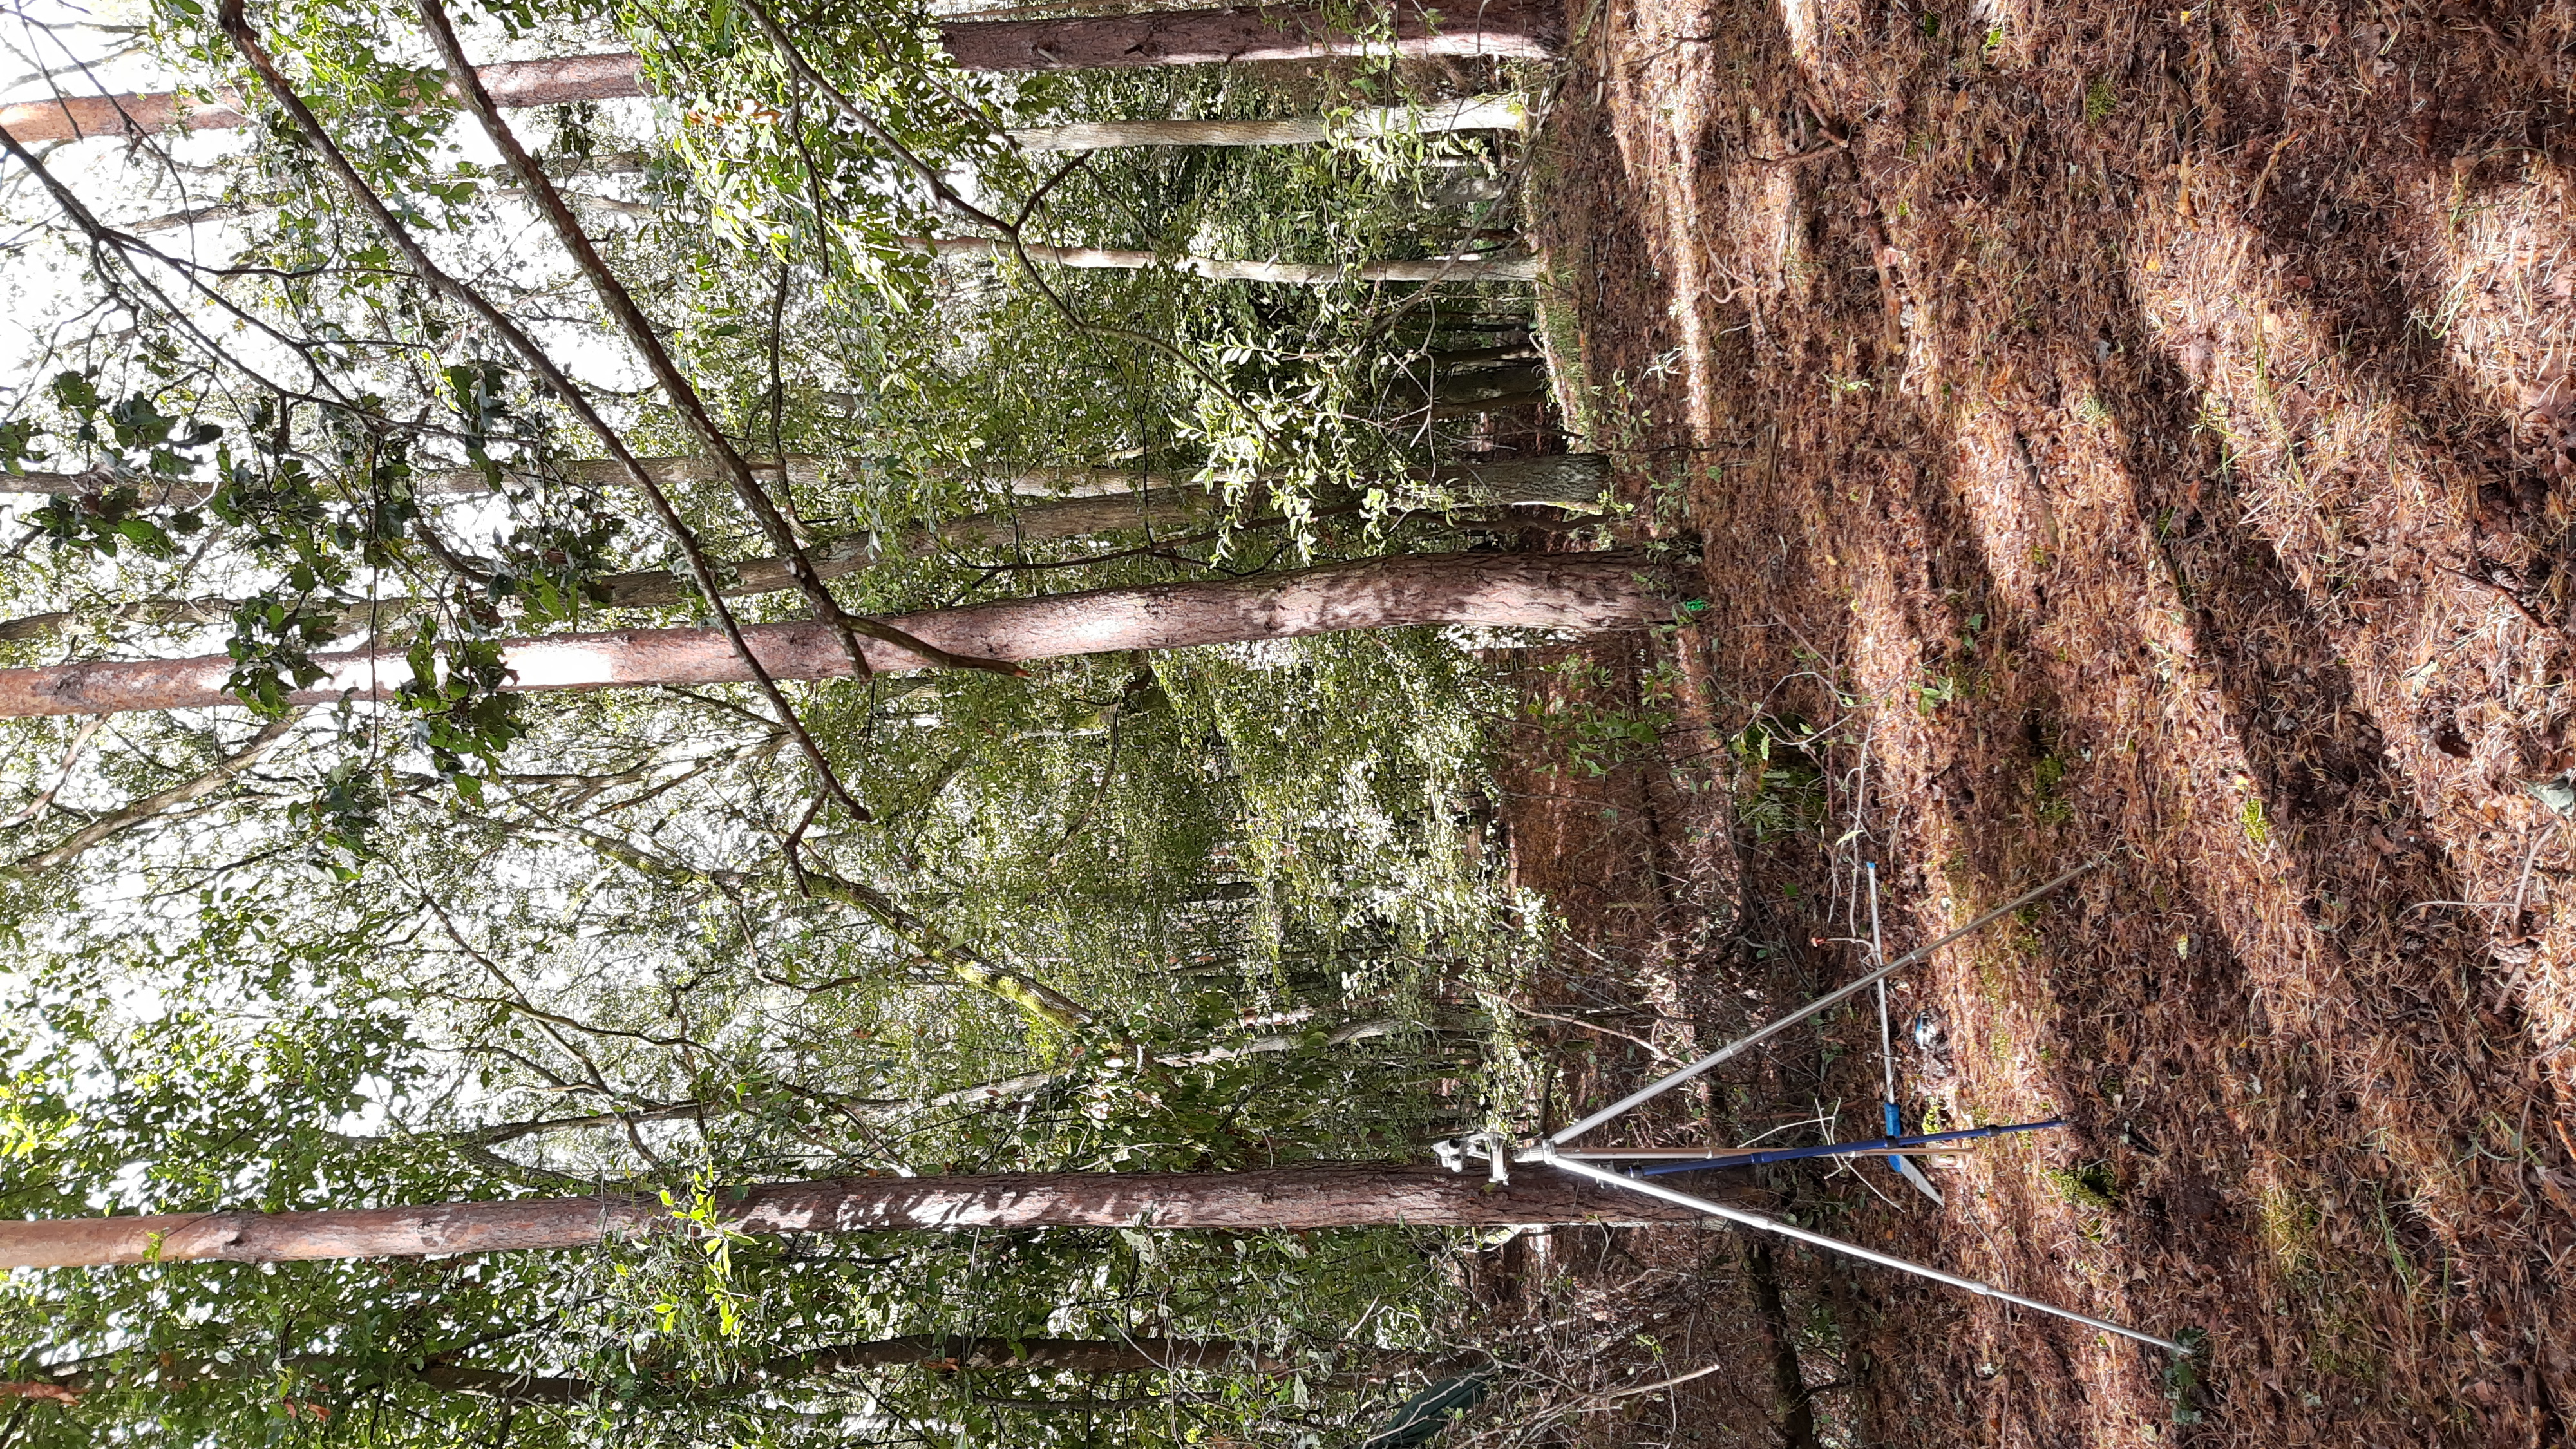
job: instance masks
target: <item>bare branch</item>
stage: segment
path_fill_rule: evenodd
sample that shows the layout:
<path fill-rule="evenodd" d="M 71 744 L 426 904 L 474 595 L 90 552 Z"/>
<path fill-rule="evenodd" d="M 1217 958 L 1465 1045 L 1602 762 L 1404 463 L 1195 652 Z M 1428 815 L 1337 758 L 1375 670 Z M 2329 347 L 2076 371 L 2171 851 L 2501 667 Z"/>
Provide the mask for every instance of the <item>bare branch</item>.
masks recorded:
<path fill-rule="evenodd" d="M 9 873 L 24 876 L 64 866 L 107 838 L 222 789 L 294 729 L 301 716 L 299 711 L 269 723 L 236 751 L 205 772 L 177 786 L 141 799 L 87 826 L 59 844 L 22 858 L 6 868 Z"/>

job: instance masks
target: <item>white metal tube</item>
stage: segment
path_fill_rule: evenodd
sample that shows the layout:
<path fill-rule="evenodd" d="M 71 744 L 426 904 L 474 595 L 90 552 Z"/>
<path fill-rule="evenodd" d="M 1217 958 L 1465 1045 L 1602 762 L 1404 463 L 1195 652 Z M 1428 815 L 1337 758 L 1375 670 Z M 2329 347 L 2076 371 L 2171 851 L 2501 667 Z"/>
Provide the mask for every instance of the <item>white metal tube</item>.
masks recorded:
<path fill-rule="evenodd" d="M 1620 1187 L 1740 1225 L 1778 1235 L 1974 1293 L 2052 1315 L 2188 1356 L 2190 1351 L 2185 1345 L 2106 1320 L 2003 1290 L 1984 1283 L 1802 1229 L 1766 1216 L 1713 1202 L 1558 1154 L 1552 1143 L 1543 1142 L 1522 1156 L 1605 1184 Z"/>
<path fill-rule="evenodd" d="M 2070 869 L 1974 919 L 1966 925 L 1791 1013 L 1778 1019 L 1553 1134 L 1547 1141 L 1560 1146 L 1678 1085 L 1695 1078 L 1807 1018 L 1827 1010 L 1946 945 L 1971 934 L 2004 915 L 2044 895 L 2108 859 L 2107 853 Z"/>
<path fill-rule="evenodd" d="M 1894 1065 L 1886 981 L 1882 978 L 1877 985 L 1877 1001 L 1881 1031 L 1884 1080 L 1884 1102 L 1892 1106 L 1896 1102 Z M 1875 861 L 1866 865 L 1870 911 L 1872 920 L 1871 953 L 1873 967 L 1883 966 L 1885 962 Z M 1895 1128 L 1892 1122 L 1887 1129 L 1893 1134 Z"/>

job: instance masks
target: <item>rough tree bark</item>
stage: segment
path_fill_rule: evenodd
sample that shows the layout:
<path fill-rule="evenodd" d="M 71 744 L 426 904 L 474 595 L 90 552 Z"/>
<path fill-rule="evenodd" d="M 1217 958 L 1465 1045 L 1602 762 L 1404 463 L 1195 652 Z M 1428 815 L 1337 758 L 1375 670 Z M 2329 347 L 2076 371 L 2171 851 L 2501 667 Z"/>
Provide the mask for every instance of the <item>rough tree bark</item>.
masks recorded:
<path fill-rule="evenodd" d="M 1542 57 L 1553 54 L 1563 38 L 1563 11 L 1548 0 L 1478 0 L 1444 6 L 1397 0 L 1390 39 L 1382 40 L 1334 28 L 1319 9 L 1291 6 L 1252 6 L 1068 18 L 944 23 L 943 45 L 957 64 L 968 70 L 1027 71 L 1307 59 L 1353 55 Z M 0 106 L 0 128 L 22 143 L 155 133 L 171 129 L 223 129 L 249 124 L 236 95 L 175 92 L 72 97 Z M 612 53 L 495 64 L 476 70 L 502 106 L 535 106 L 646 95 L 637 56 Z"/>
<path fill-rule="evenodd" d="M 740 1190 L 715 1209 L 717 1226 L 745 1235 L 985 1228 L 1080 1227 L 1252 1230 L 1404 1225 L 1621 1224 L 1697 1221 L 1682 1209 L 1535 1168 L 1502 1185 L 1424 1165 L 1317 1163 L 1234 1173 L 1043 1173 L 841 1179 L 759 1185 Z M 609 1239 L 683 1229 L 687 1222 L 656 1198 L 602 1195 L 282 1213 L 244 1212 L 0 1221 L 0 1268 L 44 1268 L 200 1261 L 281 1262 L 587 1247 Z"/>
<path fill-rule="evenodd" d="M 1436 5 L 1417 0 L 1397 0 L 1386 37 L 1364 36 L 1333 27 L 1318 8 L 1249 5 L 1207 10 L 1148 12 L 1101 16 L 953 23 L 943 26 L 943 42 L 953 61 L 968 70 L 1035 71 L 1309 59 L 1351 55 L 1543 57 L 1553 54 L 1564 36 L 1564 10 L 1546 0 L 1478 0 Z"/>
<path fill-rule="evenodd" d="M 1610 552 L 1577 554 L 1458 554 L 1393 557 L 1236 579 L 1094 590 L 902 616 L 885 621 L 939 650 L 1016 663 L 1071 656 L 1284 638 L 1344 630 L 1440 624 L 1602 631 L 1639 627 L 1665 611 L 1639 557 Z M 670 629 L 548 636 L 504 642 L 501 655 L 515 691 L 582 690 L 631 685 L 732 683 L 748 678 L 743 660 L 714 629 Z M 0 670 L 0 718 L 203 707 L 238 703 L 224 687 L 234 661 L 212 656 L 178 660 L 112 661 Z M 774 679 L 845 677 L 851 668 L 835 630 L 811 621 L 745 627 L 746 643 Z M 410 677 L 402 652 L 362 650 L 313 656 L 326 673 L 318 687 L 290 694 L 291 704 L 386 698 Z M 903 671 L 934 666 L 901 646 L 870 638 L 864 646 L 873 671 Z"/>
<path fill-rule="evenodd" d="M 1075 152 L 1134 146 L 1263 146 L 1313 144 L 1337 137 L 1392 136 L 1491 129 L 1521 129 L 1527 122 L 1526 104 L 1516 96 L 1483 95 L 1413 107 L 1366 108 L 1343 118 L 1312 117 L 1268 120 L 1142 120 L 1081 123 L 1011 130 L 1008 134 L 1023 150 L 1034 152 Z"/>

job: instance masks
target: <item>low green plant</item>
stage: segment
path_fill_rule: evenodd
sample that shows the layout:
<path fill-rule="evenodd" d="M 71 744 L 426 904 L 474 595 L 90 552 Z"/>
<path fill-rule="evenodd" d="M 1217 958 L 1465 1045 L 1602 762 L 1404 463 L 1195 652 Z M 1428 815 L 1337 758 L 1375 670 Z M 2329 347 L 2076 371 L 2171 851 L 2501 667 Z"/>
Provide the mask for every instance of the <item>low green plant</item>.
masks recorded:
<path fill-rule="evenodd" d="M 2205 1330 L 2193 1327 L 2180 1330 L 2175 1339 L 2187 1352 L 2170 1359 L 2162 1375 L 2162 1392 L 2171 1408 L 2171 1422 L 2178 1426 L 2197 1425 L 2204 1419 L 2200 1403 L 2200 1366 L 2210 1338 Z"/>
<path fill-rule="evenodd" d="M 2240 811 L 2240 820 L 2249 843 L 2259 849 L 2267 845 L 2271 836 L 2271 829 L 2263 802 L 2259 797 L 2249 797 L 2244 803 Z"/>
<path fill-rule="evenodd" d="M 2073 818 L 2072 803 L 2061 795 L 2060 791 L 2066 772 L 2065 762 L 2056 755 L 2042 755 L 2031 767 L 2037 820 L 2046 824 L 2065 824 Z"/>
<path fill-rule="evenodd" d="M 1815 828 L 1822 820 L 1825 802 L 1822 773 L 1802 742 L 1785 734 L 1771 722 L 1757 721 L 1726 741 L 1737 768 L 1736 816 L 1757 842 Z"/>
<path fill-rule="evenodd" d="M 2044 1172 L 2045 1179 L 2060 1198 L 2071 1204 L 2107 1211 L 2115 1209 L 2119 1204 L 2120 1188 L 2116 1174 L 2107 1161 L 2098 1160 L 2068 1169 L 2049 1169 Z"/>
<path fill-rule="evenodd" d="M 1525 703 L 1525 713 L 1563 758 L 1563 764 L 1596 779 L 1623 764 L 1651 755 L 1674 722 L 1672 703 L 1681 678 L 1676 665 L 1657 665 L 1639 673 L 1635 701 L 1619 701 L 1609 693 L 1615 683 L 1613 673 L 1595 660 L 1572 655 L 1549 669 L 1565 687 Z"/>

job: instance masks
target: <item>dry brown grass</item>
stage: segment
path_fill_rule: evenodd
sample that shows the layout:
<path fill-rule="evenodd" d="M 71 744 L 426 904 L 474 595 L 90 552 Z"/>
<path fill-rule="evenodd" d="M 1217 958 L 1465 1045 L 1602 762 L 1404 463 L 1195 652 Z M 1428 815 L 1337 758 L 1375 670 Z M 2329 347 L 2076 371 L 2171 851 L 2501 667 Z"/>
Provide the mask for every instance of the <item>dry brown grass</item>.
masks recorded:
<path fill-rule="evenodd" d="M 1815 750 L 1833 826 L 1734 841 L 1715 903 L 1630 892 L 1643 924 L 1602 953 L 1665 987 L 1673 1051 L 1743 1019 L 1742 989 L 1779 997 L 1848 972 L 1848 952 L 1806 946 L 1864 849 L 1885 864 L 1895 933 L 1917 941 L 2065 863 L 2114 847 L 2123 855 L 2018 929 L 1944 955 L 1903 1003 L 1947 1020 L 1947 1058 L 1908 1061 L 1916 1102 L 1982 1121 L 2065 1112 L 2075 1130 L 1978 1155 L 1940 1213 L 1830 1181 L 1845 1232 L 2099 1313 L 2211 1334 L 2199 1424 L 2176 1424 L 2153 1355 L 1873 1273 L 1844 1292 L 1795 1259 L 1809 1300 L 1844 1296 L 1858 1385 L 1825 1401 L 1857 1443 L 2543 1445 L 2574 1435 L 2576 943 L 2557 914 L 2576 844 L 2519 784 L 2568 766 L 2574 336 L 2567 8 L 1859 4 L 1844 0 L 1616 0 L 1592 14 L 1543 146 L 1541 219 L 1580 332 L 1590 407 L 1653 526 L 1703 540 L 1708 611 L 1675 651 L 1717 733 L 1764 715 L 1831 729 Z M 1761 1093 L 1837 1096 L 1864 1121 L 1875 1094 L 1864 1061 L 1776 1066 Z M 1694 805 L 1675 797 L 1645 849 L 1673 875 Z M 2118 1184 L 2105 1208 L 2047 1174 L 2097 1162 Z M 1645 1066 L 1642 1055 L 1567 1082 L 1578 1097 Z M 1709 1438 L 1773 1433 L 1711 1409 Z"/>

